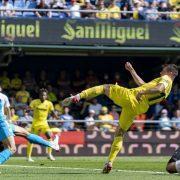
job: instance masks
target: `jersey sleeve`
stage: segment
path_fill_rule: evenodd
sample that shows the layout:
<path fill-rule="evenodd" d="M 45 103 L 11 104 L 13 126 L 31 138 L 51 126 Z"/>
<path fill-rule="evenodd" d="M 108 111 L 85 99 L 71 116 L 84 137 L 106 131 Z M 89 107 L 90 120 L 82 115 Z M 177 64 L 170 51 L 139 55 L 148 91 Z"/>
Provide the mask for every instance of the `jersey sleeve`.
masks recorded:
<path fill-rule="evenodd" d="M 33 111 L 35 108 L 35 100 L 33 100 L 30 104 L 30 107 Z"/>
<path fill-rule="evenodd" d="M 171 81 L 165 76 L 164 76 L 160 79 L 159 84 L 163 84 L 165 87 L 166 89 L 169 85 L 170 83 L 171 85 Z"/>
<path fill-rule="evenodd" d="M 10 105 L 9 100 L 7 96 L 5 96 L 5 102 L 4 106 L 6 107 L 10 107 Z"/>

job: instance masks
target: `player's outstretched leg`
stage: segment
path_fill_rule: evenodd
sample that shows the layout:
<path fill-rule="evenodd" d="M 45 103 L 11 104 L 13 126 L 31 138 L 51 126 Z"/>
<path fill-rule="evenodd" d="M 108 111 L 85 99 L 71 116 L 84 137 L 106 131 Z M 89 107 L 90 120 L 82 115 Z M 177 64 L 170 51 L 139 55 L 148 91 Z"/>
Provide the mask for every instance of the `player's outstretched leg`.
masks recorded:
<path fill-rule="evenodd" d="M 37 144 L 43 146 L 52 148 L 57 151 L 61 150 L 60 149 L 59 144 L 59 137 L 60 136 L 56 135 L 53 141 L 48 141 L 39 136 L 35 134 L 30 133 L 25 129 L 21 127 L 16 125 L 10 124 L 10 128 L 11 127 L 13 131 L 16 136 L 21 136 L 27 139 L 30 143 Z"/>
<path fill-rule="evenodd" d="M 20 136 L 25 138 L 31 143 L 28 143 L 27 152 L 28 161 L 30 162 L 34 162 L 34 161 L 31 157 L 32 152 L 33 144 L 37 144 L 43 146 L 51 148 L 57 151 L 61 150 L 60 149 L 59 144 L 59 137 L 60 136 L 56 135 L 53 141 L 48 141 L 39 136 L 35 134 L 30 133 L 25 129 L 16 125 L 10 124 L 9 126 L 12 130 L 16 136 Z"/>
<path fill-rule="evenodd" d="M 68 106 L 72 103 L 76 103 L 80 101 L 82 99 L 90 99 L 102 94 L 104 94 L 108 95 L 109 87 L 111 85 L 99 85 L 101 86 L 96 86 L 85 90 L 78 94 L 74 96 L 69 97 L 63 100 L 62 105 L 64 106 Z"/>
<path fill-rule="evenodd" d="M 110 152 L 108 159 L 108 161 L 104 166 L 102 173 L 109 173 L 112 169 L 113 163 L 117 155 L 120 151 L 122 149 L 123 139 L 124 131 L 120 128 L 118 127 L 115 133 L 114 141 L 113 141 Z"/>
<path fill-rule="evenodd" d="M 28 134 L 27 138 L 30 143 L 38 144 L 45 147 L 49 147 L 57 151 L 61 150 L 60 149 L 58 142 L 59 142 L 59 136 L 57 135 L 56 134 L 54 140 L 50 141 L 48 141 L 37 135 L 29 133 L 29 136 Z"/>
<path fill-rule="evenodd" d="M 178 148 L 174 153 L 171 158 L 167 164 L 166 168 L 167 172 L 172 173 L 180 173 L 180 148 Z"/>

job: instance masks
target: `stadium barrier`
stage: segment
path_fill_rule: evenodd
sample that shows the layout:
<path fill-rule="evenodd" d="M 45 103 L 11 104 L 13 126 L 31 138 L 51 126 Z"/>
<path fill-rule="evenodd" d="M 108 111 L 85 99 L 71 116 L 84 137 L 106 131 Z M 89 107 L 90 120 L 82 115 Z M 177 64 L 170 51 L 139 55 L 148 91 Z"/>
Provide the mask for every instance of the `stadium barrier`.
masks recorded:
<path fill-rule="evenodd" d="M 47 120 L 49 123 L 68 122 L 82 123 L 85 122 L 83 123 L 88 122 L 92 122 L 92 120 L 83 120 L 81 119 L 67 120 L 60 119 L 54 120 L 49 119 Z M 160 123 L 160 120 L 152 120 L 146 119 L 148 120 L 135 120 L 132 122 L 137 123 L 152 123 L 152 124 L 156 123 Z M 117 123 L 120 121 L 118 120 L 112 120 L 114 121 L 110 120 L 94 120 L 93 122 L 97 123 L 101 122 L 100 123 L 106 122 L 104 123 L 113 123 L 111 122 L 115 123 Z M 18 120 L 18 122 L 28 122 L 28 123 L 32 122 L 32 120 L 28 120 L 24 121 L 22 120 Z M 178 121 L 174 120 L 170 120 L 171 123 L 180 123 L 180 121 L 176 120 Z"/>
<path fill-rule="evenodd" d="M 99 46 L 124 47 L 180 47 L 180 26 L 179 21 L 141 21 L 119 20 L 111 20 L 89 19 L 58 19 L 16 18 L 6 18 L 0 17 L 0 45 L 3 46 L 7 44 L 14 45 L 18 44 L 29 45 L 45 45 L 74 46 L 90 46 L 97 47 Z"/>
<path fill-rule="evenodd" d="M 12 9 L 7 8 L 5 9 L 0 7 L 0 11 L 3 12 L 9 11 L 22 12 L 76 12 L 93 13 L 103 13 L 108 14 L 109 12 L 109 14 L 113 13 L 128 14 L 132 14 L 136 11 L 133 11 L 123 10 L 119 12 L 120 11 L 105 11 L 99 10 L 97 9 L 98 10 L 83 9 L 85 10 L 81 9 L 77 10 L 63 9 L 54 9 L 48 8 L 50 9 L 45 9 L 41 8 L 43 9 L 29 8 L 18 8 L 16 7 Z M 156 11 L 158 12 L 153 12 L 153 14 L 163 14 L 167 15 L 172 14 L 180 14 L 180 12 L 178 11 Z M 147 14 L 152 14 L 152 12 L 145 11 L 142 13 Z"/>
<path fill-rule="evenodd" d="M 177 130 L 173 131 L 161 131 L 143 131 L 142 132 L 136 131 L 130 131 L 126 133 L 123 148 L 119 155 L 132 156 L 166 156 L 171 155 L 174 151 L 180 144 L 179 138 L 180 136 L 180 131 Z M 59 156 L 107 156 L 110 150 L 111 144 L 115 133 L 110 132 L 90 131 L 69 131 L 63 132 L 58 133 L 60 136 L 61 152 L 54 152 L 54 155 Z M 15 137 L 17 148 L 16 156 L 22 156 L 26 155 L 27 141 L 20 137 Z M 46 149 L 38 145 L 35 145 L 33 151 L 33 156 L 46 156 Z M 160 121 L 145 120 L 147 121 L 137 120 L 136 119 L 135 123 L 156 123 Z M 49 120 L 49 122 L 64 122 L 63 120 L 59 121 L 60 120 Z M 83 120 L 75 120 L 72 122 L 88 122 Z M 97 120 L 96 122 L 108 122 L 106 121 L 102 121 Z M 177 123 L 179 121 L 170 121 Z"/>
<path fill-rule="evenodd" d="M 86 9 L 82 10 L 84 9 L 75 10 L 65 9 L 54 9 L 48 8 L 50 9 L 45 9 L 41 8 L 43 9 L 29 8 L 16 8 L 16 7 L 12 9 L 8 9 L 8 8 L 5 9 L 0 7 L 0 11 L 3 12 L 9 11 L 22 12 L 59 12 L 63 13 L 78 12 L 83 13 L 81 12 L 86 13 L 102 13 L 109 14 L 113 13 L 128 14 L 132 14 L 136 11 L 129 11 L 123 10 L 119 12 L 120 11 L 107 11 L 97 10 L 99 9 L 95 10 Z M 179 16 L 180 12 L 179 11 L 155 11 L 157 12 L 153 12 L 153 14 L 163 15 L 178 14 Z M 147 14 L 152 14 L 152 12 L 145 11 L 142 13 Z M 14 16 L 16 16 L 15 14 Z"/>

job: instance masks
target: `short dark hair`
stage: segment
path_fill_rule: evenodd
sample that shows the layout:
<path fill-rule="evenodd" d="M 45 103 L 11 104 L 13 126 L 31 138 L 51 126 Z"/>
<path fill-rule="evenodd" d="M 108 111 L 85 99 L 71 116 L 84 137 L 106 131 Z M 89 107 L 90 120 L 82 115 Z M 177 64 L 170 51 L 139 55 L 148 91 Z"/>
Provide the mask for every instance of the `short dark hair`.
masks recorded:
<path fill-rule="evenodd" d="M 48 90 L 44 88 L 41 88 L 39 91 L 40 94 L 45 93 L 43 92 L 48 93 Z"/>
<path fill-rule="evenodd" d="M 166 67 L 167 71 L 172 72 L 175 77 L 178 76 L 178 66 L 174 64 L 168 64 L 164 67 Z"/>

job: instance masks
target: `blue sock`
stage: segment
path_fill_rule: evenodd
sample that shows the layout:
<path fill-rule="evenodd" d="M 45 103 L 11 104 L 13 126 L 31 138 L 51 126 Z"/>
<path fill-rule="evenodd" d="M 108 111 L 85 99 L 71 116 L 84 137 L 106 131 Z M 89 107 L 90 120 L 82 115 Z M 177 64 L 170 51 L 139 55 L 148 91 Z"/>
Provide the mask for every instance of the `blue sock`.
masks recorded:
<path fill-rule="evenodd" d="M 32 143 L 37 144 L 47 147 L 47 146 L 50 147 L 50 142 L 46 140 L 45 140 L 41 137 L 37 135 L 33 134 L 29 134 L 27 137 L 27 138 L 31 144 Z"/>
<path fill-rule="evenodd" d="M 6 149 L 1 152 L 0 153 L 0 164 L 2 164 L 8 160 L 12 155 L 13 153 L 8 149 Z"/>

